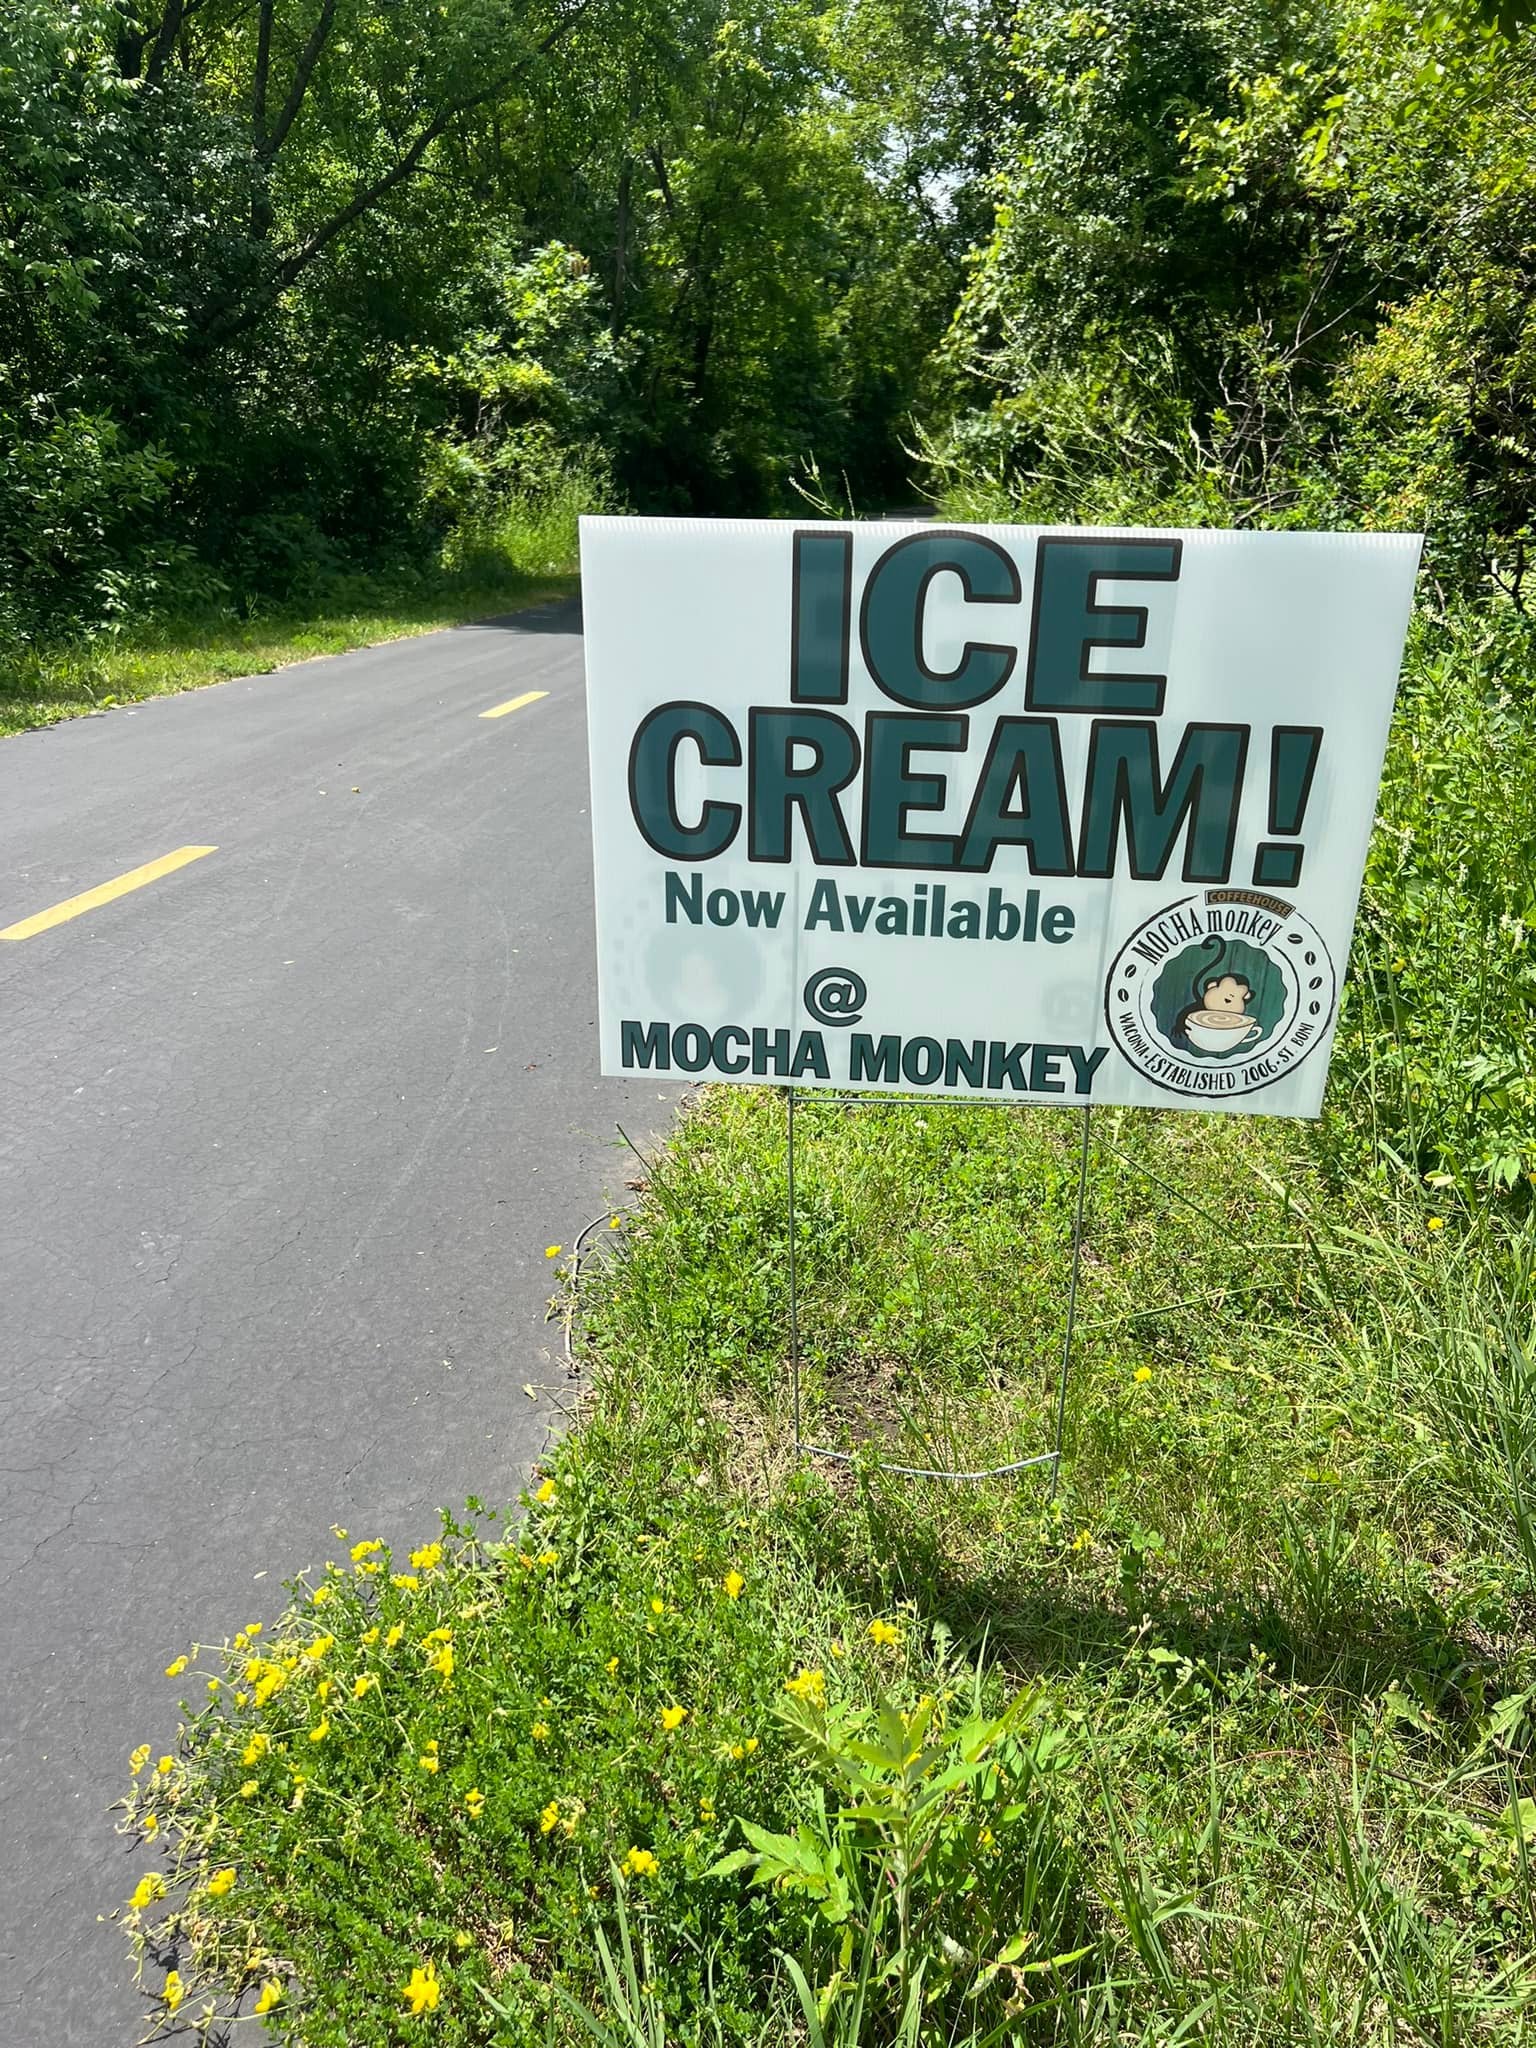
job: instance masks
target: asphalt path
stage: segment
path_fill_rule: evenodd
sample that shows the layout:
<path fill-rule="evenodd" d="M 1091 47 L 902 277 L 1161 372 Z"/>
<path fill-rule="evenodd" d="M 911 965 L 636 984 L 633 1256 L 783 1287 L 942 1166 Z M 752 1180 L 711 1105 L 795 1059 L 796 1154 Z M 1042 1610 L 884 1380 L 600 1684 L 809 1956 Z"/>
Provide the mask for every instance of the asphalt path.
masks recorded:
<path fill-rule="evenodd" d="M 0 946 L 0 2036 L 4 2048 L 128 2048 L 143 2026 L 114 1912 L 148 1863 L 112 1826 L 133 1746 L 171 1747 L 185 1686 L 162 1675 L 175 1655 L 279 1611 L 284 1579 L 341 1553 L 331 1525 L 401 1544 L 427 1540 L 441 1505 L 512 1500 L 571 1394 L 546 1310 L 553 1270 L 545 1255 L 621 1191 L 632 1162 L 615 1134 L 665 1128 L 672 1094 L 598 1078 L 585 723 L 578 610 L 567 605 L 349 654 L 0 741 L 0 931 L 184 847 L 216 848 L 82 915 Z M 482 713 L 534 691 L 544 694 L 494 719 Z"/>

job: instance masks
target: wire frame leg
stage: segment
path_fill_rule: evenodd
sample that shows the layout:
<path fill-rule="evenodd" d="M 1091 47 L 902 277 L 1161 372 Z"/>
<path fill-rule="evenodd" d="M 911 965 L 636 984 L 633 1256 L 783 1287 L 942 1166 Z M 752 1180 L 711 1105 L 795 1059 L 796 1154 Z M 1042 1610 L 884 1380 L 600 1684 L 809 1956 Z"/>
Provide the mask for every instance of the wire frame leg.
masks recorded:
<path fill-rule="evenodd" d="M 1054 1449 L 1001 1466 L 968 1471 L 883 1464 L 882 1469 L 894 1475 L 961 1482 L 1006 1476 L 1049 1463 L 1052 1469 L 1049 1499 L 1054 1502 L 1058 1488 L 1080 1277 L 1091 1143 L 1091 1104 L 1083 1108 L 1077 1184 L 1073 1216 L 1071 1262 L 1065 1326 L 1061 1356 Z M 851 1464 L 856 1454 L 806 1441 L 802 1434 L 801 1364 L 798 1301 L 795 1130 L 796 1090 L 786 1088 L 786 1119 L 790 1368 L 794 1446 L 797 1457 L 808 1455 Z M 845 1107 L 876 1107 L 891 1106 L 880 1098 L 838 1097 L 832 1098 Z M 987 1102 L 976 1106 L 995 1108 L 997 1104 Z"/>
<path fill-rule="evenodd" d="M 1060 1382 L 1050 1492 L 1049 1499 L 1054 1502 L 1058 1489 L 1064 1442 L 1064 1428 L 1081 1268 L 1083 1233 L 1091 1143 L 1091 1104 L 1083 1108 L 1078 1180 L 1072 1230 L 1072 1252 L 1066 1318 L 1060 1369 Z"/>
<path fill-rule="evenodd" d="M 796 1186 L 795 1171 L 795 1090 L 791 1085 L 786 1092 L 787 1110 L 788 1285 L 789 1289 L 790 1353 L 794 1445 L 797 1458 L 802 1453 L 799 1325 L 798 1318 Z"/>

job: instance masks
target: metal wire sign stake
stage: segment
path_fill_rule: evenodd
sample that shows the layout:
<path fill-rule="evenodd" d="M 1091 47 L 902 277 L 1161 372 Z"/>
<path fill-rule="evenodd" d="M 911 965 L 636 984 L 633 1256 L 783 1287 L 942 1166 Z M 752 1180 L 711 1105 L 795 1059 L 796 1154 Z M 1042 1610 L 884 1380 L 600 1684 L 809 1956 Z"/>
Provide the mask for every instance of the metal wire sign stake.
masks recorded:
<path fill-rule="evenodd" d="M 881 1470 L 898 1476 L 965 1483 L 1008 1476 L 1045 1465 L 1051 1465 L 1050 1500 L 1055 1498 L 1059 1480 L 1082 1257 L 1084 1222 L 1091 1143 L 1091 1104 L 1082 1108 L 1077 1182 L 1073 1215 L 1070 1271 L 1056 1401 L 1053 1449 L 1002 1465 L 969 1470 L 882 1463 Z M 859 1453 L 811 1442 L 803 1436 L 797 1245 L 796 1164 L 796 1089 L 786 1088 L 789 1338 L 793 1433 L 796 1455 L 853 1463 Z M 908 1106 L 900 1098 L 832 1096 L 838 1106 L 858 1109 Z M 965 1106 L 994 1109 L 1004 1105 L 983 1101 Z"/>
<path fill-rule="evenodd" d="M 1054 1490 L 1063 1455 L 1091 1144 L 1090 1104 L 1243 1115 L 1318 1116 L 1421 548 L 1414 535 L 598 517 L 581 522 L 602 1073 L 643 1086 L 718 1084 L 786 1089 L 791 1376 L 796 1449 L 842 1462 L 860 1455 L 806 1439 L 797 1239 L 797 1097 L 815 1090 L 854 1103 L 943 1099 L 1079 1111 L 1083 1128 L 1052 1447 L 985 1472 L 942 1469 L 969 1456 L 885 1468 L 915 1478 L 966 1480 L 1049 1467 Z"/>

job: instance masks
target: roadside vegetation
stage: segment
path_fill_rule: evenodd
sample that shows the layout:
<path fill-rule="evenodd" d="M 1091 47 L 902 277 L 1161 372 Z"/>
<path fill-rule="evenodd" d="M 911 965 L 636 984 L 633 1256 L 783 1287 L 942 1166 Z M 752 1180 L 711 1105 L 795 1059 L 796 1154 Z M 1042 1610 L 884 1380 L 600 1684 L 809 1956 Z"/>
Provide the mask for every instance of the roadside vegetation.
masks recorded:
<path fill-rule="evenodd" d="M 0 711 L 8 725 L 506 604 L 559 577 L 579 510 L 808 516 L 928 498 L 949 518 L 1424 530 L 1426 557 L 1322 1124 L 1105 1112 L 1096 1119 L 1078 1352 L 1062 1473 L 952 1488 L 890 1476 L 881 1462 L 984 1464 L 1048 1447 L 1075 1169 L 1070 1119 L 954 1106 L 807 1107 L 800 1253 L 810 1424 L 854 1463 L 797 1462 L 787 1413 L 783 1104 L 771 1091 L 703 1094 L 644 1172 L 615 1166 L 616 1221 L 584 1262 L 576 1324 L 587 1403 L 522 1500 L 459 1508 L 404 1557 L 351 1529 L 280 1615 L 234 1616 L 226 1643 L 165 1647 L 184 1727 L 170 1751 L 134 1753 L 122 1823 L 144 1853 L 125 1921 L 153 2024 L 337 2048 L 416 2043 L 834 2044 L 1442 2048 L 1530 2039 L 1536 1999 L 1536 1375 L 1531 1314 L 1536 1164 L 1536 627 L 1528 562 L 1536 488 L 1536 46 L 1523 3 L 1415 8 L 1399 0 L 752 0 L 746 5 L 225 0 L 0 0 Z M 572 1308 L 572 1247 L 549 1265 Z"/>
<path fill-rule="evenodd" d="M 616 1170 L 616 1216 L 583 1257 L 577 1327 L 586 1412 L 509 1513 L 471 1507 L 402 1558 L 351 1529 L 277 1622 L 172 1661 L 186 1728 L 176 1754 L 139 1758 L 122 1822 L 146 1851 L 127 1925 L 151 2009 L 167 2022 L 257 2008 L 292 2043 L 1074 2043 L 1507 2043 L 1527 2038 L 1536 2004 L 1536 1507 L 1530 1152 L 1519 1088 L 1495 1082 L 1529 1047 L 1529 974 L 1519 913 L 1536 813 L 1512 704 L 1527 644 L 1510 630 L 1504 683 L 1482 684 L 1488 634 L 1428 615 L 1416 630 L 1325 1122 L 1098 1113 L 1064 1472 L 954 1487 L 885 1475 L 881 1461 L 974 1468 L 1049 1447 L 1079 1134 L 1071 1116 L 925 1103 L 801 1106 L 799 1255 L 809 1435 L 860 1452 L 852 1467 L 794 1459 L 786 1373 L 784 1106 L 776 1092 L 706 1091 L 646 1171 Z"/>
<path fill-rule="evenodd" d="M 0 736 L 239 676 L 257 675 L 304 660 L 473 621 L 577 593 L 577 520 L 600 503 L 575 480 L 542 497 L 517 499 L 502 507 L 493 523 L 454 533 L 432 559 L 350 571 L 331 569 L 296 580 L 282 599 L 251 595 L 238 606 L 221 586 L 200 601 L 126 617 L 111 624 L 0 648 Z"/>

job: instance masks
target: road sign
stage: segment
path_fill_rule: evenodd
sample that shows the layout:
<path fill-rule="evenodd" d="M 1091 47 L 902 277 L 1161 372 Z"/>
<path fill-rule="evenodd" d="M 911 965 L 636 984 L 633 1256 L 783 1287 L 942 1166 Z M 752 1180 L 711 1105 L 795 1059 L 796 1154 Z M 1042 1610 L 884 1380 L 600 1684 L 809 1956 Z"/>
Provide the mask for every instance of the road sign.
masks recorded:
<path fill-rule="evenodd" d="M 1419 536 L 601 519 L 581 523 L 603 1072 L 872 1091 L 899 1090 L 1080 1106 L 1096 1102 L 1306 1115 L 1318 1113 L 1417 568 Z"/>

